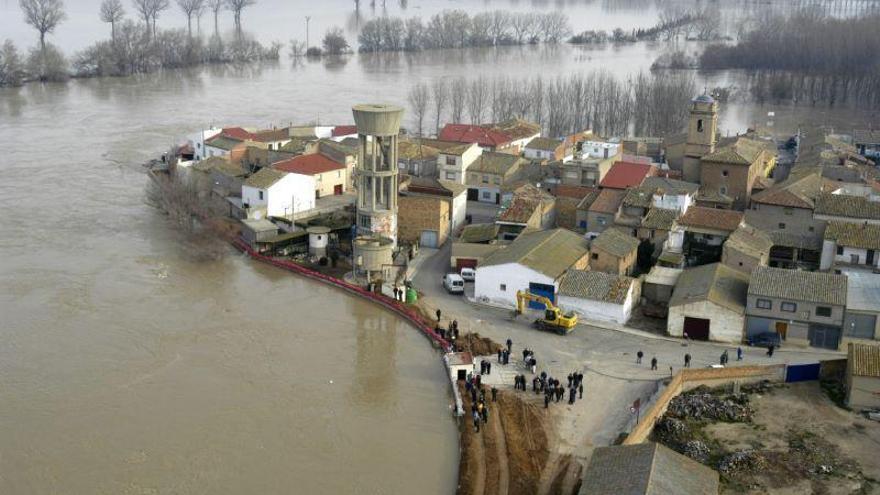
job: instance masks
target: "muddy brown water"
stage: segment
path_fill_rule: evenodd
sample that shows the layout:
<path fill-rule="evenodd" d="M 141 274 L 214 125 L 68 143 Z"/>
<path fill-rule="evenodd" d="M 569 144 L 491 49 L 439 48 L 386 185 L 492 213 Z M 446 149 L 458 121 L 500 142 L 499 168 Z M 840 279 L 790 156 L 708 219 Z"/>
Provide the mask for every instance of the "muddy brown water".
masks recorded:
<path fill-rule="evenodd" d="M 219 67 L 159 73 L 135 78 L 82 80 L 62 85 L 31 85 L 17 89 L 0 89 L 0 208 L 0 473 L 0 494 L 59 493 L 413 493 L 453 493 L 459 457 L 455 425 L 448 411 L 450 398 L 441 363 L 424 338 L 399 319 L 336 290 L 252 262 L 232 252 L 218 261 L 194 258 L 176 230 L 144 203 L 145 176 L 139 164 L 176 142 L 184 133 L 213 123 L 261 126 L 309 121 L 349 123 L 351 104 L 372 99 L 404 104 L 407 89 L 416 81 L 451 75 L 508 74 L 586 71 L 599 68 L 623 75 L 648 67 L 662 45 L 643 44 L 589 48 L 564 46 L 468 50 L 407 55 L 353 56 L 341 61 L 236 68 Z M 722 130 L 736 132 L 776 111 L 775 126 L 789 129 L 806 118 L 849 125 L 854 112 L 732 105 L 722 108 Z M 700 81 L 737 80 L 736 74 L 715 74 Z M 633 11 L 607 9 L 613 20 Z M 0 28 L 10 28 L 10 17 L 3 15 Z"/>

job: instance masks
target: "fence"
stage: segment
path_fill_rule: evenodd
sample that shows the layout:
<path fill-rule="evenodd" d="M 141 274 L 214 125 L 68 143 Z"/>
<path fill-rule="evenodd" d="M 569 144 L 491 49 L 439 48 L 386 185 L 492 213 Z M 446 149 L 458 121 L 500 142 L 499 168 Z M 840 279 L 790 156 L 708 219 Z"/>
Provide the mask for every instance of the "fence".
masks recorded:
<path fill-rule="evenodd" d="M 445 351 L 450 349 L 449 343 L 438 334 L 433 329 L 417 311 L 389 297 L 371 292 L 363 288 L 340 279 L 307 268 L 291 261 L 277 259 L 258 253 L 242 240 L 239 238 L 232 241 L 233 245 L 239 250 L 248 254 L 251 258 L 264 262 L 282 269 L 302 275 L 311 279 L 323 282 L 344 290 L 350 293 L 372 301 L 395 313 L 409 322 L 431 340 L 437 344 Z"/>
<path fill-rule="evenodd" d="M 747 366 L 715 369 L 711 368 L 703 369 L 685 369 L 678 372 L 656 399 L 650 410 L 642 416 L 640 423 L 634 428 L 624 441 L 622 445 L 633 445 L 645 442 L 650 435 L 656 422 L 666 411 L 670 402 L 683 392 L 703 385 L 710 386 L 717 386 L 734 381 L 745 382 L 751 382 L 767 380 L 783 382 L 785 375 L 785 364 L 764 366 Z"/>

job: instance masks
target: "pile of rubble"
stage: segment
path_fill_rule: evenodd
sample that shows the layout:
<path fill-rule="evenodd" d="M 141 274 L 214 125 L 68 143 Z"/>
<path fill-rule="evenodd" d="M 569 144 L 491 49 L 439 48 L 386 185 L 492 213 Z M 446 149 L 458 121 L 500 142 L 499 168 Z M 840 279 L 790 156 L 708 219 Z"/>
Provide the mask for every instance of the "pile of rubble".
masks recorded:
<path fill-rule="evenodd" d="M 654 430 L 654 438 L 661 443 L 699 462 L 705 463 L 708 462 L 711 452 L 709 446 L 703 441 L 695 437 L 693 430 L 682 420 L 664 415 L 656 424 Z"/>
<path fill-rule="evenodd" d="M 696 389 L 694 393 L 683 394 L 676 397 L 670 402 L 666 414 L 674 418 L 700 420 L 732 422 L 750 422 L 753 412 L 748 403 L 748 395 L 743 393 L 723 396 Z"/>
<path fill-rule="evenodd" d="M 768 467 L 768 461 L 761 452 L 753 450 L 746 450 L 744 451 L 737 451 L 723 457 L 718 464 L 718 470 L 723 474 L 728 476 L 746 472 L 760 472 Z"/>

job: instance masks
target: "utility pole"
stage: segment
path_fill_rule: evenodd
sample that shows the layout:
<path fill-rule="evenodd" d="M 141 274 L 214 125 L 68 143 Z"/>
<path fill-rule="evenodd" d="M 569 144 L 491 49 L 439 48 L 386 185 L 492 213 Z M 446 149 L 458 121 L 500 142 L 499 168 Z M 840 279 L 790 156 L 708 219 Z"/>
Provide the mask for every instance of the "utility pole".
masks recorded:
<path fill-rule="evenodd" d="M 309 47 L 309 24 L 311 17 L 312 16 L 305 16 L 306 24 L 306 51 L 308 51 Z"/>

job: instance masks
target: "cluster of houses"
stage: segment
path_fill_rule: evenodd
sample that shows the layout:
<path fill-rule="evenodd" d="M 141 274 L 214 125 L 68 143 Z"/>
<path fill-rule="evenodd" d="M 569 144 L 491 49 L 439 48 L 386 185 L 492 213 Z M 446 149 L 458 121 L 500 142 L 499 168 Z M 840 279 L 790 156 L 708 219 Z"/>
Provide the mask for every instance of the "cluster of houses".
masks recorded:
<path fill-rule="evenodd" d="M 778 164 L 777 142 L 752 130 L 742 135 L 722 137 L 718 131 L 718 107 L 712 96 L 702 95 L 691 101 L 688 131 L 664 138 L 602 138 L 588 130 L 567 136 L 545 137 L 538 125 L 518 119 L 485 125 L 446 124 L 435 138 L 400 136 L 397 157 L 399 172 L 397 234 L 399 244 L 436 248 L 450 243 L 452 269 L 475 268 L 474 299 L 487 304 L 515 307 L 517 290 L 542 295 L 590 319 L 625 324 L 636 313 L 665 319 L 669 335 L 737 344 L 771 332 L 786 343 L 836 349 L 848 341 L 874 341 L 880 336 L 880 183 L 872 159 L 878 146 L 875 131 L 857 131 L 849 138 L 819 127 L 801 129 L 795 137 L 795 160 Z M 230 215 L 241 219 L 249 240 L 267 249 L 302 238 L 296 222 L 329 211 L 352 207 L 357 196 L 353 185 L 358 156 L 357 128 L 350 125 L 331 126 L 292 126 L 259 131 L 236 127 L 204 130 L 189 137 L 179 164 L 210 185 L 212 192 L 227 201 Z M 492 221 L 472 222 L 469 207 L 498 210 Z M 340 234 L 351 228 L 351 223 L 332 227 Z"/>

